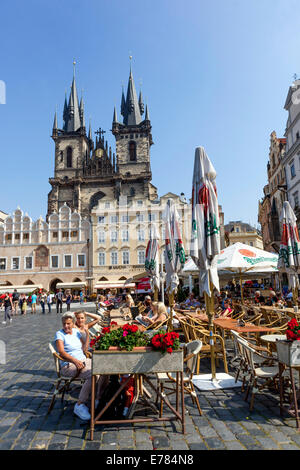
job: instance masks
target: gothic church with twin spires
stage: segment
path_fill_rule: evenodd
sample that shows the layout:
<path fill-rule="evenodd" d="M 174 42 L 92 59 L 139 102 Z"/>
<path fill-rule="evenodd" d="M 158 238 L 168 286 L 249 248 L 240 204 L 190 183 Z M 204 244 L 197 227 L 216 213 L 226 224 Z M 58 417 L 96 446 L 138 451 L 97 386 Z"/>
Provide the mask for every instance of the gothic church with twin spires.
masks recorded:
<path fill-rule="evenodd" d="M 65 98 L 62 129 L 58 127 L 57 114 L 55 113 L 52 135 L 55 145 L 55 160 L 54 177 L 49 179 L 52 188 L 48 195 L 48 208 L 47 219 L 52 212 L 57 211 L 66 203 L 72 210 L 76 210 L 83 216 L 89 218 L 92 209 L 97 205 L 99 200 L 103 198 L 113 199 L 118 201 L 120 197 L 127 197 L 128 204 L 134 198 L 153 200 L 157 199 L 157 188 L 151 184 L 152 177 L 150 161 L 150 148 L 152 144 L 151 126 L 147 105 L 145 111 L 141 91 L 138 99 L 131 69 L 130 70 L 126 99 L 123 90 L 121 102 L 121 114 L 124 122 L 119 122 L 116 109 L 114 109 L 112 131 L 116 141 L 116 152 L 114 153 L 103 137 L 103 131 L 97 131 L 95 142 L 92 136 L 91 124 L 87 135 L 83 97 L 79 104 L 74 73 L 69 99 Z"/>

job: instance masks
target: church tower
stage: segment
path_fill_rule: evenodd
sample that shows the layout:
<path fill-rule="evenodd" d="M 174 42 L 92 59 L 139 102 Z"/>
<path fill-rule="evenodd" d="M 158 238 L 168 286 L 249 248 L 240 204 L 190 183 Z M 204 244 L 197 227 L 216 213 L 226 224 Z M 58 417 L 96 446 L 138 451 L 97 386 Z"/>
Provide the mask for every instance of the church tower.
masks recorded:
<path fill-rule="evenodd" d="M 120 176 L 124 177 L 129 180 L 133 177 L 139 176 L 146 182 L 150 182 L 152 177 L 150 162 L 150 148 L 153 143 L 151 132 L 151 125 L 149 117 L 148 107 L 146 106 L 145 116 L 143 119 L 144 109 L 144 105 L 141 91 L 138 99 L 135 86 L 131 66 L 130 71 L 126 99 L 122 90 L 121 109 L 121 114 L 123 117 L 123 122 L 118 122 L 116 110 L 115 108 L 112 127 L 112 132 L 116 140 L 116 146 L 117 166 Z"/>
<path fill-rule="evenodd" d="M 58 128 L 57 117 L 56 111 L 51 136 L 55 143 L 55 151 L 54 178 L 49 179 L 52 189 L 48 196 L 48 215 L 54 211 L 58 211 L 61 206 L 65 203 L 73 210 L 81 211 L 80 204 L 80 185 L 78 179 L 82 171 L 84 161 L 89 158 L 92 147 L 91 139 L 86 134 L 83 96 L 79 104 L 75 76 L 75 61 L 74 68 L 73 79 L 70 92 L 69 101 L 65 95 L 63 115 L 63 125 L 62 129 Z"/>

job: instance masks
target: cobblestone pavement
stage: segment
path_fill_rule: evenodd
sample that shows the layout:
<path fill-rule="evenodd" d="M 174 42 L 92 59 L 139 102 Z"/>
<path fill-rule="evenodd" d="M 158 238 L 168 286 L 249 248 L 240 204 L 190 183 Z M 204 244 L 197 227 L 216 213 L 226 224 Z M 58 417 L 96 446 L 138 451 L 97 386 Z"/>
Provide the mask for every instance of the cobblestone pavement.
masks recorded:
<path fill-rule="evenodd" d="M 254 412 L 250 413 L 248 404 L 244 400 L 240 389 L 230 389 L 211 392 L 197 392 L 204 415 L 200 416 L 189 398 L 186 398 L 186 434 L 182 436 L 179 423 L 151 423 L 96 426 L 94 441 L 90 441 L 89 426 L 73 415 L 73 409 L 78 393 L 78 388 L 73 389 L 63 405 L 58 399 L 51 413 L 47 415 L 55 374 L 53 360 L 48 349 L 48 342 L 52 340 L 55 331 L 61 327 L 60 316 L 55 313 L 42 315 L 38 313 L 35 315 L 15 316 L 11 324 L 5 326 L 0 323 L 0 339 L 6 343 L 6 365 L 0 365 L 0 449 L 45 449 L 146 450 L 160 449 L 187 450 L 223 449 L 236 450 L 276 449 L 293 450 L 300 449 L 300 434 L 295 427 L 295 420 L 291 418 L 282 419 L 279 414 L 278 395 L 270 393 L 257 395 Z"/>

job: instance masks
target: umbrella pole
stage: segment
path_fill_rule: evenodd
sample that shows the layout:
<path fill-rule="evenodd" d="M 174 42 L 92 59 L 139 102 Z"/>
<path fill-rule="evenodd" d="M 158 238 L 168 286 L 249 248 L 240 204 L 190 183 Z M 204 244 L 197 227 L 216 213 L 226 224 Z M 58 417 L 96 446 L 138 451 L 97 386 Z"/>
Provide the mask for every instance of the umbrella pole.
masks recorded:
<path fill-rule="evenodd" d="M 204 295 L 206 307 L 206 310 L 209 321 L 210 343 L 211 362 L 211 366 L 212 380 L 216 379 L 216 371 L 215 356 L 215 352 L 213 334 L 214 334 L 213 330 L 214 310 L 214 306 L 213 287 L 212 283 L 209 279 L 209 281 L 211 296 L 209 296 L 205 291 Z"/>
<path fill-rule="evenodd" d="M 295 305 L 297 306 L 298 304 L 298 288 L 296 287 L 292 289 L 293 295 L 293 300 Z"/>
<path fill-rule="evenodd" d="M 241 297 L 242 305 L 244 302 L 243 290 L 242 281 L 242 276 L 240 272 L 240 283 Z"/>
<path fill-rule="evenodd" d="M 170 293 L 169 292 L 169 297 L 170 315 L 168 325 L 168 330 L 169 332 L 173 331 L 173 316 L 174 298 L 174 292 Z"/>
<path fill-rule="evenodd" d="M 155 285 L 154 290 L 154 301 L 157 302 L 158 302 L 158 289 Z"/>

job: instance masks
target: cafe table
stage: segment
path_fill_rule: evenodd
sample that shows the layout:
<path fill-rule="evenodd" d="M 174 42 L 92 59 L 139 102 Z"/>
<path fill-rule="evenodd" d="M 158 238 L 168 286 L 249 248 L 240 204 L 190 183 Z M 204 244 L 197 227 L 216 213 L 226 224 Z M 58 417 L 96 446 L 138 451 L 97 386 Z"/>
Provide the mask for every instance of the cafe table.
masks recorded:
<path fill-rule="evenodd" d="M 269 335 L 264 335 L 260 336 L 260 340 L 267 343 L 267 346 L 270 352 L 275 351 L 276 351 L 276 341 L 280 340 L 284 340 L 286 339 L 286 335 L 278 334 L 267 334 Z"/>
<path fill-rule="evenodd" d="M 260 325 L 255 325 L 251 323 L 246 322 L 244 326 L 239 325 L 239 321 L 229 318 L 226 319 L 218 318 L 214 320 L 214 325 L 218 327 L 223 330 L 231 330 L 235 331 L 239 333 L 258 333 L 269 332 L 274 331 L 274 329 L 266 326 Z"/>

